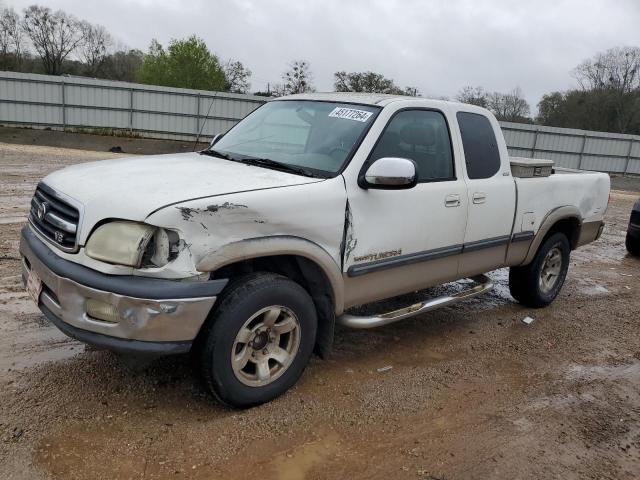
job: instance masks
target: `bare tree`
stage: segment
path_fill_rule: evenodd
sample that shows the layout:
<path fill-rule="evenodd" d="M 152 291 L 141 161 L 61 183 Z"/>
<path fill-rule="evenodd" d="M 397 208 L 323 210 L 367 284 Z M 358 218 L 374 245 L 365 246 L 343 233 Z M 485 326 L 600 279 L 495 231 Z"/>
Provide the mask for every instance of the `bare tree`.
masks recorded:
<path fill-rule="evenodd" d="M 354 72 L 348 73 L 344 71 L 339 71 L 334 74 L 335 79 L 334 84 L 335 91 L 340 92 L 357 92 L 380 93 L 386 94 L 391 93 L 397 93 L 399 89 L 392 79 L 387 78 L 380 74 L 371 71 L 361 72 Z"/>
<path fill-rule="evenodd" d="M 408 86 L 404 88 L 403 94 L 407 95 L 408 96 L 419 97 L 423 95 L 417 87 Z"/>
<path fill-rule="evenodd" d="M 298 60 L 290 63 L 290 69 L 283 74 L 282 78 L 284 83 L 283 87 L 285 94 L 291 94 L 311 92 L 315 90 L 312 81 L 313 83 L 312 72 L 311 74 L 309 63 L 303 60 Z"/>
<path fill-rule="evenodd" d="M 606 94 L 615 106 L 617 126 L 617 130 L 622 133 L 627 132 L 632 124 L 639 116 L 640 107 L 637 93 L 640 89 L 640 47 L 617 47 L 596 55 L 591 59 L 585 61 L 573 70 L 573 74 L 583 90 L 600 92 L 599 94 Z"/>
<path fill-rule="evenodd" d="M 522 90 L 518 87 L 506 94 L 498 92 L 489 93 L 481 87 L 466 86 L 459 91 L 455 98 L 460 102 L 474 105 L 489 109 L 499 120 L 518 122 L 529 122 L 530 106 L 524 98 Z"/>
<path fill-rule="evenodd" d="M 24 38 L 19 16 L 12 8 L 5 8 L 0 11 L 0 67 L 4 69 L 14 69 L 19 68 L 24 50 Z"/>
<path fill-rule="evenodd" d="M 78 50 L 80 55 L 86 66 L 86 73 L 93 76 L 97 75 L 101 66 L 103 65 L 110 49 L 113 43 L 111 36 L 103 26 L 90 24 L 89 22 L 84 21 L 80 23 L 82 34 L 82 40 L 78 45 Z"/>
<path fill-rule="evenodd" d="M 289 94 L 291 92 L 288 92 L 285 85 L 283 84 L 278 83 L 271 85 L 270 90 L 270 91 L 267 92 L 270 96 L 275 97 L 279 97 L 284 96 Z"/>
<path fill-rule="evenodd" d="M 488 99 L 489 94 L 481 87 L 464 86 L 458 93 L 455 98 L 458 102 L 475 105 L 486 108 L 487 107 Z"/>
<path fill-rule="evenodd" d="M 583 89 L 595 89 L 610 88 L 627 93 L 640 88 L 640 47 L 617 47 L 596 55 L 591 59 L 585 61 L 573 70 L 573 74 Z"/>
<path fill-rule="evenodd" d="M 249 80 L 252 74 L 251 70 L 247 69 L 240 61 L 230 60 L 224 65 L 224 70 L 227 86 L 227 90 L 232 93 L 237 93 L 246 94 L 249 90 L 250 86 L 250 82 Z"/>
<path fill-rule="evenodd" d="M 23 28 L 41 59 L 46 73 L 56 75 L 62 73 L 62 65 L 67 56 L 77 48 L 83 38 L 83 28 L 78 20 L 62 11 L 52 12 L 50 8 L 33 5 L 24 10 Z"/>
<path fill-rule="evenodd" d="M 521 122 L 528 119 L 530 112 L 530 107 L 527 101 L 525 100 L 521 89 L 518 87 L 508 93 L 504 94 L 496 92 L 488 95 L 487 100 L 487 107 L 499 120 L 517 122 Z"/>
<path fill-rule="evenodd" d="M 336 92 L 362 92 L 414 96 L 421 96 L 417 87 L 406 87 L 403 89 L 397 86 L 393 80 L 385 77 L 381 74 L 372 71 L 358 72 L 350 72 L 340 71 L 334 73 L 334 88 Z"/>

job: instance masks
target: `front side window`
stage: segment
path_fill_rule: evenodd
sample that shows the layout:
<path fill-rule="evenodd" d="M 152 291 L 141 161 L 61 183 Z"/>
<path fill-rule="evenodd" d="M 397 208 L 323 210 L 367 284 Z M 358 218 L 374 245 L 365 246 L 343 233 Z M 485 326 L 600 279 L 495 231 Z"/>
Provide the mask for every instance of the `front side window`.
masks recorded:
<path fill-rule="evenodd" d="M 286 100 L 269 102 L 256 110 L 236 125 L 220 140 L 212 147 L 217 151 L 240 160 L 256 158 L 273 160 L 290 166 L 308 169 L 330 176 L 340 171 L 353 149 L 357 147 L 363 135 L 374 121 L 379 108 L 374 106 L 345 104 L 331 102 Z"/>
<path fill-rule="evenodd" d="M 453 157 L 449 132 L 445 118 L 441 112 L 428 110 L 402 110 L 394 116 L 386 127 L 370 158 L 369 162 L 385 157 L 398 157 L 414 160 L 417 166 L 418 174 L 418 181 L 438 181 L 455 179 Z"/>
<path fill-rule="evenodd" d="M 500 167 L 500 156 L 496 139 L 493 128 L 488 118 L 480 114 L 464 112 L 457 112 L 457 119 L 460 129 L 465 158 L 468 177 L 471 179 L 484 179 L 492 177 L 497 173 Z"/>

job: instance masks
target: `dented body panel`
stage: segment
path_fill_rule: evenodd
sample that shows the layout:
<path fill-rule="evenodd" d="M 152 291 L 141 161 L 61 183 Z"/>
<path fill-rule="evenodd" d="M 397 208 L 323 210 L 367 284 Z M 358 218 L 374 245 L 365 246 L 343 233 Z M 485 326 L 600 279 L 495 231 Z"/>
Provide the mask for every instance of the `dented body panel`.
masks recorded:
<path fill-rule="evenodd" d="M 192 239 L 188 247 L 193 266 L 198 271 L 212 272 L 232 262 L 248 258 L 243 244 L 253 242 L 257 239 L 271 239 L 276 237 L 297 238 L 324 251 L 332 263 L 332 268 L 339 271 L 342 255 L 341 249 L 345 222 L 346 194 L 342 177 L 305 184 L 194 200 L 163 208 L 149 216 L 146 221 L 154 225 L 178 230 L 184 237 Z M 287 249 L 281 250 L 272 242 L 273 252 L 264 252 L 262 256 L 287 254 Z M 296 254 L 295 249 L 291 249 L 289 254 Z"/>

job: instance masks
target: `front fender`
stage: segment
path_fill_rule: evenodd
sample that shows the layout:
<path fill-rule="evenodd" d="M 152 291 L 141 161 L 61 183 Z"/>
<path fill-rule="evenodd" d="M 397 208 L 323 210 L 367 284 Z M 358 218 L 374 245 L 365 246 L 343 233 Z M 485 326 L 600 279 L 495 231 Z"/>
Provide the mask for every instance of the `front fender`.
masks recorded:
<path fill-rule="evenodd" d="M 344 304 L 344 287 L 342 274 L 339 266 L 328 252 L 314 242 L 296 236 L 278 235 L 274 236 L 247 239 L 230 243 L 220 247 L 203 257 L 196 266 L 199 271 L 208 272 L 217 270 L 227 265 L 240 261 L 267 256 L 288 255 L 304 257 L 315 263 L 325 275 L 331 286 L 337 316 L 342 313 Z"/>

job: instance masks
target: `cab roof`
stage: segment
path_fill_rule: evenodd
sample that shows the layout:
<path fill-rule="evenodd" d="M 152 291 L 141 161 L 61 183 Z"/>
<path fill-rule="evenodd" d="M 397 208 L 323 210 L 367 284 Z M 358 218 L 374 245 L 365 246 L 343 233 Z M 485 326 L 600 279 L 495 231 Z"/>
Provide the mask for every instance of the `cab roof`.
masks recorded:
<path fill-rule="evenodd" d="M 396 101 L 409 101 L 413 102 L 422 100 L 431 104 L 438 103 L 454 104 L 460 106 L 459 102 L 452 102 L 448 101 L 401 95 L 371 93 L 349 92 L 321 92 L 319 93 L 311 93 L 297 94 L 281 97 L 274 100 L 308 100 L 325 101 L 345 103 L 355 103 L 368 105 L 383 106 Z"/>

